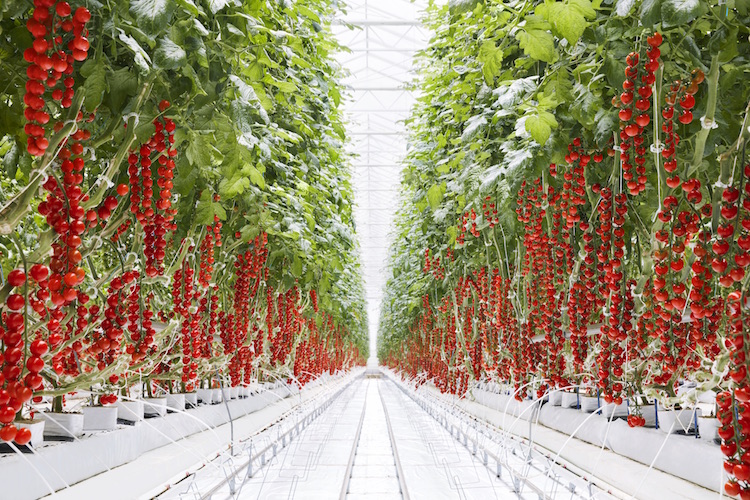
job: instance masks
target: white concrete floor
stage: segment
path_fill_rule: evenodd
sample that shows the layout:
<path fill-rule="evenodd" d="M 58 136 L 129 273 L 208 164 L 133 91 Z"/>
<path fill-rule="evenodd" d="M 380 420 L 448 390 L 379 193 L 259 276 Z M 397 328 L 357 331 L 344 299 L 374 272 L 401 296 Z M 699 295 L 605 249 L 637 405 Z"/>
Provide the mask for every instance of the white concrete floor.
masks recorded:
<path fill-rule="evenodd" d="M 542 448 L 531 454 L 522 439 L 525 426 L 514 439 L 501 429 L 505 423 L 500 413 L 467 400 L 457 403 L 423 388 L 418 391 L 386 378 L 355 378 L 355 374 L 349 374 L 267 407 L 234 421 L 235 444 L 233 456 L 227 451 L 229 425 L 223 425 L 209 431 L 201 432 L 146 453 L 132 462 L 85 480 L 57 493 L 56 498 L 99 499 L 103 490 L 110 500 L 157 497 L 161 500 L 204 497 L 214 489 L 212 499 L 338 499 L 347 485 L 346 500 L 436 499 L 537 499 L 532 487 L 550 498 L 589 498 L 588 483 L 582 476 L 591 475 L 591 467 L 580 468 L 576 463 L 584 458 L 597 460 L 596 482 L 605 489 L 594 490 L 596 500 L 628 497 L 621 475 L 640 477 L 648 472 L 653 479 L 646 492 L 637 488 L 635 498 L 704 498 L 706 490 L 627 459 L 541 426 L 534 426 L 534 442 Z M 247 460 L 278 441 L 290 431 L 293 437 L 255 461 L 249 478 Z M 553 464 L 544 450 L 564 449 L 562 466 Z M 480 452 L 454 438 L 458 431 L 479 443 Z M 484 465 L 482 446 L 495 457 Z M 353 448 L 356 452 L 348 479 L 347 472 Z M 233 478 L 232 488 L 225 478 Z M 483 429 L 482 419 L 490 424 Z M 396 467 L 396 456 L 402 468 Z"/>
<path fill-rule="evenodd" d="M 398 500 L 402 498 L 393 451 L 380 394 L 380 382 L 372 379 L 366 381 L 366 404 L 363 425 L 357 448 L 349 484 L 347 500 L 355 500 L 375 499 L 382 500 Z"/>
<path fill-rule="evenodd" d="M 331 406 L 286 447 L 282 449 L 261 468 L 256 467 L 253 476 L 240 485 L 245 474 L 239 474 L 233 494 L 226 485 L 214 494 L 213 499 L 339 499 L 345 482 L 347 466 L 355 441 L 360 419 L 364 416 L 346 497 L 350 500 L 394 500 L 402 498 L 385 412 L 389 415 L 409 499 L 515 499 L 528 497 L 513 493 L 512 485 L 496 477 L 427 413 L 407 397 L 391 382 L 384 379 L 359 379 L 334 400 Z M 222 467 L 205 467 L 189 478 L 175 485 L 159 499 L 186 498 L 206 491 L 223 479 Z"/>

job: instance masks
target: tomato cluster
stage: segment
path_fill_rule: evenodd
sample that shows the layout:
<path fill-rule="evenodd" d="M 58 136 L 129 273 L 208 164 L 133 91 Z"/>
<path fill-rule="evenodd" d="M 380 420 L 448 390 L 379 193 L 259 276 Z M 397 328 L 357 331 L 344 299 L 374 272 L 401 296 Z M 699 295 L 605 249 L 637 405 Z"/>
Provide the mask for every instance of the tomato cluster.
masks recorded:
<path fill-rule="evenodd" d="M 486 196 L 484 201 L 482 205 L 483 214 L 484 218 L 488 223 L 490 229 L 492 229 L 499 224 L 498 211 L 496 207 L 496 203 L 493 201 L 491 196 Z"/>
<path fill-rule="evenodd" d="M 34 390 L 43 384 L 39 373 L 45 364 L 41 356 L 47 352 L 47 344 L 42 341 L 36 341 L 29 346 L 31 356 L 27 358 L 26 349 L 24 342 L 26 323 L 25 315 L 27 288 L 27 277 L 23 270 L 16 269 L 7 274 L 8 284 L 17 289 L 24 286 L 23 295 L 14 292 L 5 299 L 8 312 L 1 313 L 0 336 L 4 349 L 0 355 L 0 412 L 0 439 L 7 442 L 14 441 L 21 446 L 27 444 L 32 437 L 28 428 L 18 429 L 13 423 L 23 404 L 31 399 Z M 25 378 L 21 378 L 24 366 L 30 371 Z"/>
<path fill-rule="evenodd" d="M 723 440 L 722 451 L 726 457 L 725 468 L 731 479 L 724 487 L 729 495 L 738 495 L 742 498 L 750 498 L 750 380 L 748 370 L 749 351 L 750 346 L 746 340 L 746 333 L 750 320 L 747 314 L 748 300 L 741 283 L 747 264 L 750 236 L 750 186 L 746 179 L 750 176 L 750 164 L 744 166 L 737 184 L 725 188 L 722 193 L 719 230 L 710 249 L 706 248 L 707 255 L 712 257 L 710 267 L 718 277 L 719 285 L 730 290 L 724 303 L 717 301 L 711 310 L 712 316 L 722 317 L 717 310 L 723 306 L 727 330 L 725 345 L 730 352 L 728 377 L 734 390 L 720 393 L 717 397 L 718 412 L 717 417 L 721 424 L 719 435 Z M 713 328 L 708 334 L 714 334 Z"/>
<path fill-rule="evenodd" d="M 463 245 L 466 241 L 466 231 L 477 239 L 480 234 L 477 223 L 477 213 L 473 208 L 463 213 L 460 219 L 459 228 L 459 234 L 456 239 L 456 240 L 459 245 Z"/>
<path fill-rule="evenodd" d="M 214 256 L 214 247 L 221 247 L 221 232 L 222 224 L 218 216 L 214 216 L 214 226 L 206 226 L 206 234 L 200 248 L 200 255 L 201 257 L 198 282 L 204 289 L 209 286 L 211 276 L 213 272 Z"/>
<path fill-rule="evenodd" d="M 129 274 L 128 279 L 132 281 L 133 285 L 127 298 L 127 304 L 128 330 L 130 342 L 125 350 L 131 357 L 131 364 L 135 364 L 145 359 L 155 348 L 154 338 L 156 333 L 153 323 L 153 319 L 154 315 L 149 306 L 150 298 L 147 296 L 143 298 L 140 280 L 142 276 L 139 272 L 134 271 Z"/>
<path fill-rule="evenodd" d="M 127 272 L 120 276 L 116 277 L 111 280 L 107 294 L 106 305 L 104 311 L 104 319 L 101 324 L 101 328 L 96 330 L 93 335 L 89 351 L 92 356 L 98 359 L 98 366 L 100 370 L 114 361 L 121 352 L 121 346 L 128 323 L 126 298 L 128 297 L 130 287 L 137 277 L 137 272 Z M 94 313 L 98 313 L 97 309 Z"/>
<path fill-rule="evenodd" d="M 642 415 L 630 414 L 627 418 L 627 423 L 631 428 L 636 427 L 643 427 L 646 423 L 645 419 Z"/>
<path fill-rule="evenodd" d="M 28 62 L 26 90 L 24 97 L 26 125 L 24 130 L 28 136 L 27 149 L 32 156 L 42 156 L 49 146 L 48 132 L 55 114 L 53 103 L 58 103 L 61 108 L 69 108 L 73 103 L 75 80 L 73 76 L 75 62 L 86 60 L 89 47 L 86 25 L 92 16 L 86 7 L 79 7 L 74 13 L 67 1 L 43 0 L 34 0 L 34 12 L 27 22 L 27 28 L 34 38 L 33 45 L 24 51 L 24 58 Z M 48 93 L 52 102 L 44 101 Z M 62 127 L 59 122 L 54 127 Z"/>
<path fill-rule="evenodd" d="M 153 122 L 155 129 L 154 135 L 136 151 L 131 152 L 128 159 L 129 166 L 128 170 L 130 186 L 130 208 L 144 232 L 144 254 L 146 258 L 145 274 L 150 277 L 156 276 L 163 273 L 163 263 L 166 253 L 165 249 L 167 244 L 165 236 L 176 229 L 174 218 L 176 210 L 172 208 L 172 193 L 174 173 L 177 150 L 173 148 L 175 124 L 171 119 L 162 115 L 156 118 Z M 170 106 L 169 101 L 160 101 L 159 110 L 165 112 Z M 156 171 L 151 167 L 156 164 Z"/>
<path fill-rule="evenodd" d="M 652 122 L 648 113 L 651 108 L 651 100 L 653 93 L 653 85 L 656 79 L 655 74 L 660 64 L 660 46 L 662 42 L 662 37 L 658 32 L 647 38 L 648 49 L 643 58 L 641 52 L 631 52 L 626 59 L 627 67 L 625 72 L 626 78 L 622 85 L 624 90 L 620 95 L 619 103 L 612 101 L 620 107 L 619 115 L 622 125 L 620 134 L 621 144 L 620 158 L 622 162 L 623 178 L 631 195 L 637 195 L 645 190 L 647 181 L 645 162 L 647 151 L 644 134 L 646 128 Z"/>
<path fill-rule="evenodd" d="M 731 479 L 725 484 L 725 492 L 732 496 L 740 496 L 743 500 L 750 499 L 750 433 L 746 432 L 750 425 L 750 394 L 746 385 L 736 389 L 732 392 L 726 391 L 719 393 L 716 400 L 718 409 L 717 416 L 721 425 L 717 433 L 722 439 L 721 450 L 725 457 L 724 469 Z M 740 303 L 740 295 L 736 293 L 729 298 L 732 317 L 742 323 L 742 315 Z M 738 330 L 732 325 L 732 341 L 742 340 L 741 325 Z"/>

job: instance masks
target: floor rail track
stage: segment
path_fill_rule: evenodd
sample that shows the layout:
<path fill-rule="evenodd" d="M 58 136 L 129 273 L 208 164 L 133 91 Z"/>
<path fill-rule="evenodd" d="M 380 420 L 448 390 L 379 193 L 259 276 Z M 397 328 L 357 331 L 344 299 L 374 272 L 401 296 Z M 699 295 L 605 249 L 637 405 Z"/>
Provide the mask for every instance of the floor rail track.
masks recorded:
<path fill-rule="evenodd" d="M 200 500 L 210 500 L 213 495 L 226 485 L 229 484 L 231 493 L 234 494 L 234 480 L 241 472 L 251 470 L 248 466 L 252 467 L 253 462 L 259 459 L 264 458 L 266 453 L 270 451 L 275 454 L 277 447 L 282 441 L 285 447 L 288 437 L 290 442 L 295 432 L 299 434 L 306 426 L 323 413 L 332 403 L 338 397 L 355 382 L 362 379 L 362 375 L 359 375 L 348 382 L 302 419 L 302 429 L 297 426 L 292 427 L 273 442 L 257 452 L 241 464 L 230 474 L 205 493 L 200 496 Z"/>
<path fill-rule="evenodd" d="M 348 461 L 343 483 L 339 498 L 341 500 L 345 500 L 348 492 L 357 449 L 359 445 L 360 438 L 365 416 L 367 405 L 367 401 L 365 399 L 354 440 Z"/>
<path fill-rule="evenodd" d="M 378 392 L 380 396 L 387 426 L 397 474 L 399 484 L 403 500 L 410 500 L 410 499 L 406 485 L 403 471 L 398 453 L 394 434 L 392 428 L 390 419 L 383 395 L 378 386 Z"/>

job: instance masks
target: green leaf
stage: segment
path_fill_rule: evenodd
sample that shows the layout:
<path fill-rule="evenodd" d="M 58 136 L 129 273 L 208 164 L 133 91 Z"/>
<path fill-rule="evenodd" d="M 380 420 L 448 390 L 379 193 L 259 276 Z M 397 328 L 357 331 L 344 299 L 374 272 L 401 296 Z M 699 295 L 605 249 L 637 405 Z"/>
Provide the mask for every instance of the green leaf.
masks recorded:
<path fill-rule="evenodd" d="M 477 59 L 482 65 L 482 71 L 486 82 L 490 84 L 494 81 L 494 77 L 497 75 L 502 64 L 502 50 L 496 47 L 494 41 L 486 40 L 480 48 Z"/>
<path fill-rule="evenodd" d="M 206 167 L 211 165 L 211 156 L 210 152 L 212 148 L 209 136 L 191 131 L 188 134 L 189 144 L 185 152 L 188 159 L 191 164 L 200 167 Z"/>
<path fill-rule="evenodd" d="M 193 189 L 195 189 L 199 174 L 199 168 L 191 166 L 188 161 L 182 159 L 177 163 L 178 169 L 177 175 L 174 176 L 174 188 L 177 193 L 182 196 L 186 196 L 191 193 Z"/>
<path fill-rule="evenodd" d="M 7 151 L 3 157 L 3 161 L 2 164 L 9 178 L 11 179 L 15 178 L 18 166 L 18 162 L 20 149 L 18 143 L 14 141 L 9 151 Z"/>
<path fill-rule="evenodd" d="M 436 184 L 430 187 L 427 192 L 427 196 L 429 203 L 430 207 L 435 210 L 439 207 L 445 190 L 445 183 L 441 184 Z"/>
<path fill-rule="evenodd" d="M 701 0 L 663 0 L 661 8 L 661 19 L 664 26 L 676 26 L 689 23 L 707 12 L 707 8 Z"/>
<path fill-rule="evenodd" d="M 104 94 L 107 89 L 106 67 L 102 58 L 92 58 L 87 60 L 81 68 L 81 75 L 85 77 L 83 88 L 85 97 L 84 104 L 85 110 L 91 113 L 101 105 Z"/>
<path fill-rule="evenodd" d="M 262 173 L 256 168 L 252 165 L 248 164 L 242 168 L 242 173 L 248 177 L 251 182 L 263 190 L 265 187 L 265 180 Z"/>
<path fill-rule="evenodd" d="M 232 82 L 239 92 L 239 96 L 238 103 L 243 107 L 252 107 L 266 124 L 270 123 L 270 119 L 267 113 L 263 107 L 259 98 L 253 87 L 234 75 L 230 75 L 229 80 Z"/>
<path fill-rule="evenodd" d="M 596 12 L 594 4 L 589 0 L 567 0 L 567 5 L 588 20 L 592 20 L 596 18 Z"/>
<path fill-rule="evenodd" d="M 457 14 L 466 12 L 474 9 L 478 3 L 478 0 L 449 0 L 449 7 L 450 13 L 454 15 Z"/>
<path fill-rule="evenodd" d="M 213 202 L 213 194 L 206 189 L 202 192 L 201 197 L 196 207 L 195 220 L 195 224 L 202 225 L 214 224 L 214 217 L 218 216 L 220 220 L 226 220 L 226 211 L 220 202 Z"/>
<path fill-rule="evenodd" d="M 526 25 L 516 33 L 516 37 L 525 54 L 534 59 L 550 63 L 557 61 L 557 54 L 554 43 L 554 37 L 547 30 L 549 25 L 536 16 L 532 15 L 526 17 Z"/>
<path fill-rule="evenodd" d="M 556 128 L 558 124 L 553 114 L 540 110 L 535 114 L 528 116 L 525 122 L 525 128 L 527 132 L 529 132 L 534 140 L 541 145 L 545 144 L 549 138 L 552 129 Z"/>
<path fill-rule="evenodd" d="M 559 36 L 568 40 L 571 44 L 575 44 L 580 38 L 588 25 L 587 19 L 591 19 L 595 18 L 596 14 L 589 0 L 568 0 L 564 2 L 551 2 L 540 4 L 536 9 L 535 13 L 542 16 L 551 24 L 553 31 Z"/>
<path fill-rule="evenodd" d="M 299 257 L 298 255 L 295 255 L 292 266 L 292 272 L 295 277 L 299 277 L 302 275 L 303 271 L 303 265 L 302 261 Z"/>
<path fill-rule="evenodd" d="M 271 84 L 278 88 L 281 92 L 290 93 L 297 92 L 298 88 L 293 82 L 272 80 Z"/>
<path fill-rule="evenodd" d="M 243 176 L 240 171 L 235 171 L 231 177 L 223 177 L 219 184 L 219 192 L 223 198 L 230 199 L 235 197 L 238 195 L 243 193 L 250 184 L 249 179 Z"/>
<path fill-rule="evenodd" d="M 219 219 L 223 221 L 227 219 L 227 216 L 226 211 L 222 204 L 219 202 L 214 202 L 212 206 L 214 213 L 214 215 L 219 217 Z"/>
<path fill-rule="evenodd" d="M 160 68 L 170 70 L 176 69 L 182 67 L 186 62 L 186 54 L 185 50 L 174 42 L 169 38 L 165 36 L 160 39 L 158 46 L 154 54 L 154 65 Z"/>
<path fill-rule="evenodd" d="M 635 4 L 635 0 L 617 0 L 615 7 L 615 11 L 617 15 L 621 17 L 625 17 L 629 15 L 632 9 Z"/>
<path fill-rule="evenodd" d="M 109 91 L 106 95 L 107 105 L 114 114 L 121 111 L 125 102 L 128 97 L 136 95 L 138 86 L 138 77 L 136 73 L 129 68 L 119 68 L 108 75 L 107 80 L 109 87 Z"/>
<path fill-rule="evenodd" d="M 639 17 L 641 22 L 644 27 L 652 27 L 661 21 L 661 8 L 662 0 L 644 0 L 639 11 Z"/>
<path fill-rule="evenodd" d="M 130 5 L 130 11 L 135 17 L 138 22 L 138 27 L 142 30 L 156 34 L 163 31 L 169 24 L 174 6 L 172 0 L 131 0 Z"/>
<path fill-rule="evenodd" d="M 195 223 L 201 225 L 206 225 L 214 223 L 214 219 L 212 195 L 208 190 L 204 190 L 199 201 L 196 206 Z"/>
<path fill-rule="evenodd" d="M 461 141 L 467 142 L 481 129 L 486 126 L 488 122 L 484 115 L 481 114 L 472 116 L 466 120 L 466 125 L 463 132 L 461 136 Z"/>
<path fill-rule="evenodd" d="M 137 68 L 143 73 L 147 73 L 150 71 L 151 61 L 150 57 L 140 45 L 132 36 L 128 35 L 123 31 L 119 29 L 119 39 L 129 48 L 134 52 L 134 61 Z"/>
<path fill-rule="evenodd" d="M 617 125 L 619 125 L 619 119 L 615 119 L 612 113 L 608 113 L 601 109 L 596 115 L 595 120 L 596 125 L 594 138 L 597 144 L 603 147 L 611 139 Z"/>
<path fill-rule="evenodd" d="M 566 67 L 560 67 L 554 73 L 550 75 L 544 88 L 544 93 L 555 98 L 559 102 L 565 102 L 573 99 L 573 84 L 570 78 L 570 73 Z"/>
<path fill-rule="evenodd" d="M 230 0 L 207 0 L 208 7 L 212 14 L 215 14 L 225 7 L 230 3 Z"/>
<path fill-rule="evenodd" d="M 176 0 L 178 5 L 184 8 L 194 16 L 205 16 L 205 13 L 202 8 L 198 8 L 192 0 Z"/>
<path fill-rule="evenodd" d="M 200 78 L 193 67 L 189 64 L 185 64 L 182 68 L 182 74 L 190 79 L 192 86 L 193 91 L 198 95 L 202 95 L 206 96 L 208 95 L 204 89 L 201 84 Z"/>
<path fill-rule="evenodd" d="M 319 23 L 321 22 L 320 18 L 317 14 L 307 7 L 301 4 L 302 3 L 297 3 L 295 6 L 296 11 L 301 14 L 313 21 Z"/>

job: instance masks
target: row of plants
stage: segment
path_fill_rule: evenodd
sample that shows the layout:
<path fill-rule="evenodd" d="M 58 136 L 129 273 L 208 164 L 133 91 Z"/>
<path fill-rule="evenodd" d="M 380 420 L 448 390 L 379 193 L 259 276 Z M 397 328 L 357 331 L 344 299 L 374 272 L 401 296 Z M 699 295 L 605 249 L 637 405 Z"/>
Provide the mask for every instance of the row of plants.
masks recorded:
<path fill-rule="evenodd" d="M 340 50 L 329 28 L 336 6 L 324 0 L 300 0 L 293 5 L 248 1 L 136 0 L 100 3 L 93 0 L 9 0 L 0 5 L 0 246 L 3 279 L 0 297 L 0 439 L 26 445 L 31 436 L 22 423 L 52 397 L 52 411 L 63 412 L 65 396 L 83 390 L 93 392 L 97 404 L 112 405 L 121 397 L 151 396 L 155 391 L 186 392 L 218 384 L 226 387 L 277 379 L 304 384 L 321 374 L 363 363 L 367 352 L 364 298 L 353 219 L 349 161 L 342 148 L 346 138 L 339 108 L 342 90 L 333 53 Z"/>
<path fill-rule="evenodd" d="M 748 2 L 551 0 L 496 3 L 471 0 L 429 7 L 425 23 L 435 34 L 419 58 L 418 100 L 409 121 L 411 149 L 406 158 L 402 184 L 403 196 L 390 257 L 391 271 L 380 316 L 379 359 L 452 393 L 464 394 L 474 381 L 489 380 L 511 385 L 517 399 L 556 389 L 581 388 L 613 404 L 629 403 L 631 427 L 643 425 L 640 406 L 655 399 L 666 408 L 693 406 L 702 392 L 715 390 L 729 494 L 750 498 L 748 342 L 748 266 L 750 262 L 750 163 L 745 151 L 750 134 L 750 40 Z M 685 381 L 696 383 L 694 391 L 676 390 Z"/>

